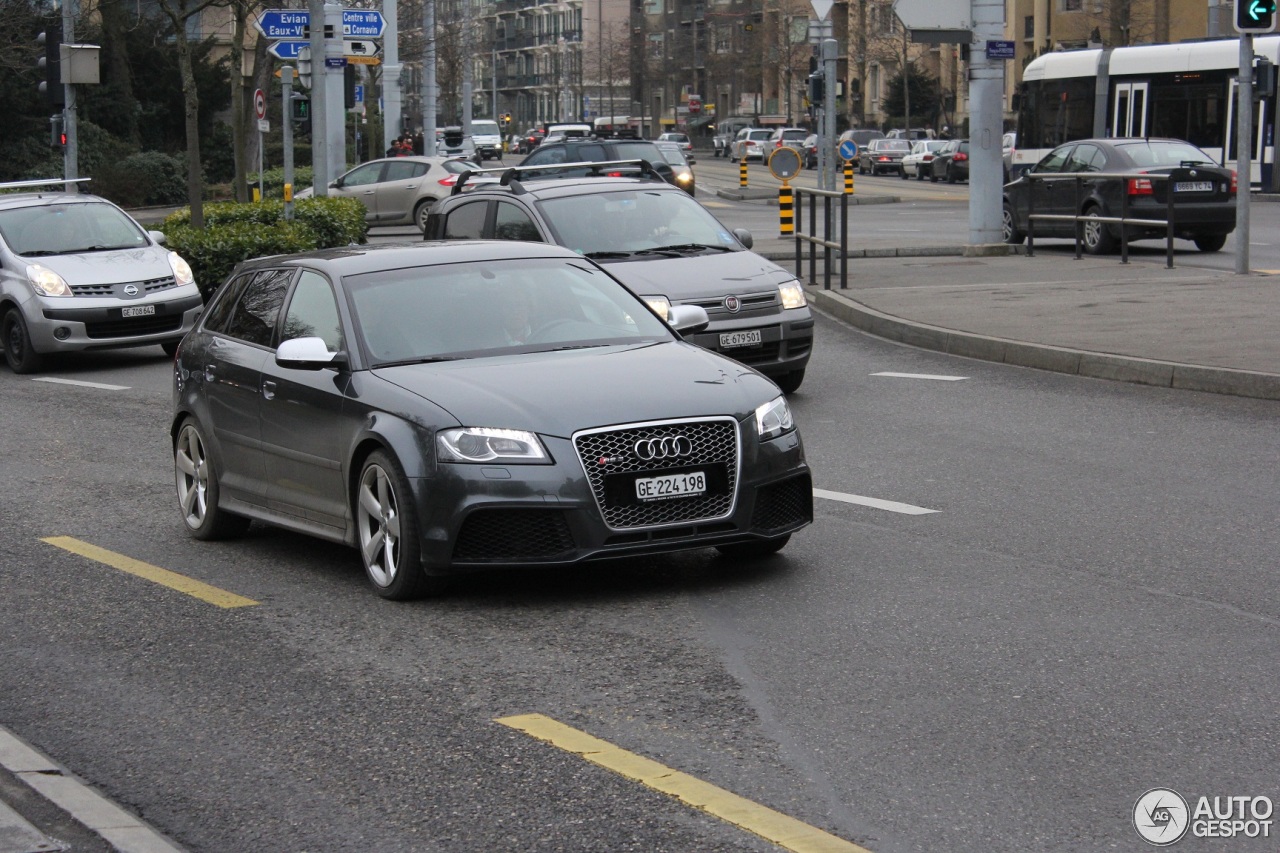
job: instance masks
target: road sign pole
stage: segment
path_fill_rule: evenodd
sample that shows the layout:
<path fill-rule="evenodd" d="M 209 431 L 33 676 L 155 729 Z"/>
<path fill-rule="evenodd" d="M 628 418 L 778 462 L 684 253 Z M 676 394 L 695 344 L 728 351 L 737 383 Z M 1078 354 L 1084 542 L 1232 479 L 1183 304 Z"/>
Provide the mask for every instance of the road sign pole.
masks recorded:
<path fill-rule="evenodd" d="M 345 60 L 343 53 L 343 8 L 335 3 L 324 3 L 324 68 L 320 69 L 315 68 L 313 55 L 313 78 L 323 76 L 325 80 L 324 98 L 326 113 L 323 129 L 326 139 L 326 148 L 329 182 L 335 179 L 346 169 L 346 137 L 344 83 Z"/>
<path fill-rule="evenodd" d="M 1249 274 L 1250 212 L 1250 200 L 1253 130 L 1253 105 L 1252 84 L 1253 62 L 1253 37 L 1251 33 L 1242 33 L 1239 38 L 1238 98 L 1236 107 L 1237 125 L 1236 146 L 1237 208 L 1235 267 L 1234 272 L 1238 275 Z"/>
<path fill-rule="evenodd" d="M 327 197 L 330 181 L 336 178 L 336 173 L 331 173 L 327 151 L 328 139 L 325 131 L 328 119 L 328 105 L 325 95 L 329 87 L 328 76 L 324 68 L 325 54 L 324 24 L 325 18 L 325 0 L 308 0 L 309 18 L 313 24 L 310 28 L 309 43 L 312 66 L 311 97 L 312 143 L 313 193 L 315 197 Z"/>
<path fill-rule="evenodd" d="M 293 220 L 293 189 L 294 179 L 292 97 L 293 68 L 286 64 L 281 70 L 282 110 L 283 158 L 284 182 L 283 192 L 284 200 L 284 219 Z"/>

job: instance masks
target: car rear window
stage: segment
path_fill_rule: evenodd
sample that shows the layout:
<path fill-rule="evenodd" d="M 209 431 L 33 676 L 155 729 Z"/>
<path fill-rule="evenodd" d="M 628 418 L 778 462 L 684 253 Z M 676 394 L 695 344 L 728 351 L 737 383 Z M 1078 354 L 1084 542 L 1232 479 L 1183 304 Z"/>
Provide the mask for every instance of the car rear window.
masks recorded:
<path fill-rule="evenodd" d="M 1211 163 L 1215 162 L 1206 153 L 1188 143 L 1176 142 L 1141 141 L 1130 143 L 1118 143 L 1117 148 L 1130 157 L 1136 165 L 1141 167 L 1164 166 L 1177 167 L 1183 162 L 1198 163 Z"/>

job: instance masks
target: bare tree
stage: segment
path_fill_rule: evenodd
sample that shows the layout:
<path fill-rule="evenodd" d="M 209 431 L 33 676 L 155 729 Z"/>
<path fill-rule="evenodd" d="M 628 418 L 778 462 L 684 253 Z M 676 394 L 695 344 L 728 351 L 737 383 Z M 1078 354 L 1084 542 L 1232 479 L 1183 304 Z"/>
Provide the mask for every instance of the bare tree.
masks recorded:
<path fill-rule="evenodd" d="M 173 27 L 184 99 L 184 110 L 187 163 L 187 184 L 188 200 L 191 210 L 191 225 L 197 228 L 203 228 L 203 195 L 199 124 L 199 99 L 195 77 L 192 47 L 187 32 L 187 21 L 225 0 L 157 0 L 160 10 L 168 19 Z"/>

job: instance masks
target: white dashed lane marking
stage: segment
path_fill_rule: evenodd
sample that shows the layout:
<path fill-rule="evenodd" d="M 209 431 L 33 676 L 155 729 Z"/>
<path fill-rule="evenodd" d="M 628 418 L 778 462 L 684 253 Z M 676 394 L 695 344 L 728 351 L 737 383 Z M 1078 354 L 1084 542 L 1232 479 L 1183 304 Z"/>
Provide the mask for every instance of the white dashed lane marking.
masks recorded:
<path fill-rule="evenodd" d="M 962 376 L 957 376 L 909 373 L 891 372 L 877 372 L 869 375 L 876 376 L 899 378 L 925 379 L 941 381 L 959 381 L 969 378 Z"/>
<path fill-rule="evenodd" d="M 865 506 L 888 511 L 911 515 L 920 515 L 940 512 L 940 510 L 931 509 L 893 501 L 814 488 L 813 493 L 814 497 Z"/>
<path fill-rule="evenodd" d="M 128 390 L 131 386 L 123 386 L 85 381 L 45 377 L 36 377 L 32 381 L 78 386 L 94 388 L 105 390 Z"/>

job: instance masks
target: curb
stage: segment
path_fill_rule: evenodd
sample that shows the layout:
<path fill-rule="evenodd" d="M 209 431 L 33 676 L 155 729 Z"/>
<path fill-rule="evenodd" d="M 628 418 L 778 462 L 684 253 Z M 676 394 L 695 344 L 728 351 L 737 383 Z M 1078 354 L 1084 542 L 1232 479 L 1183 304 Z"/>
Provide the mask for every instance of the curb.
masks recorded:
<path fill-rule="evenodd" d="M 117 853 L 183 853 L 182 849 L 140 819 L 130 814 L 0 725 L 0 765 L 84 826 L 104 839 Z"/>
<path fill-rule="evenodd" d="M 1088 377 L 1156 386 L 1270 400 L 1280 400 L 1280 375 L 1253 371 L 1210 367 L 1065 348 L 963 332 L 911 321 L 879 312 L 848 297 L 806 284 L 806 292 L 815 305 L 835 317 L 875 336 L 912 346 L 980 360 Z"/>

